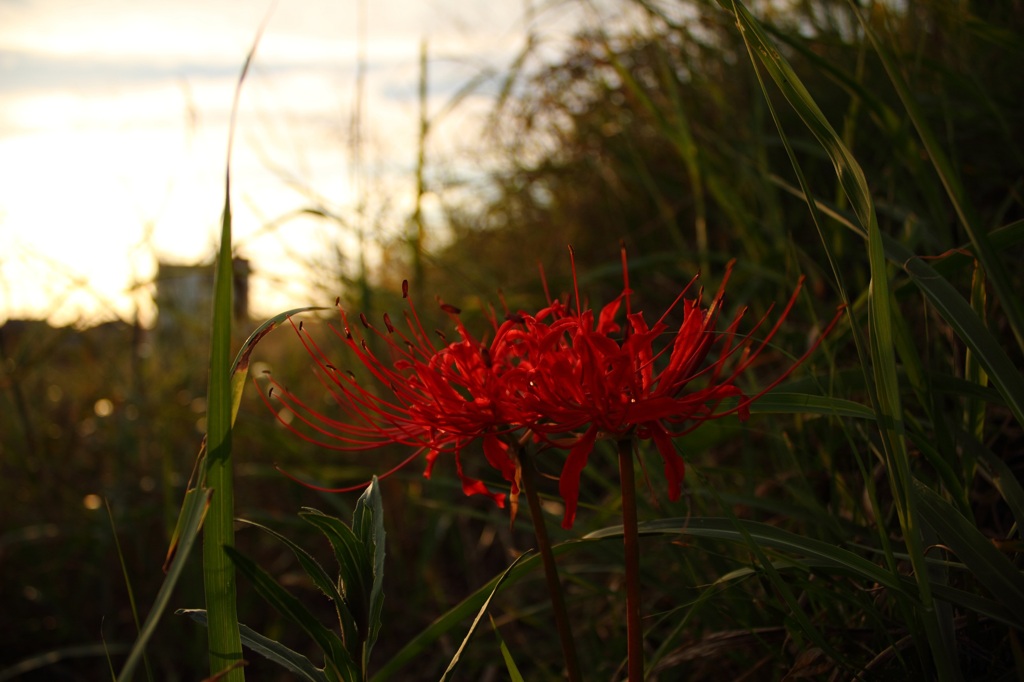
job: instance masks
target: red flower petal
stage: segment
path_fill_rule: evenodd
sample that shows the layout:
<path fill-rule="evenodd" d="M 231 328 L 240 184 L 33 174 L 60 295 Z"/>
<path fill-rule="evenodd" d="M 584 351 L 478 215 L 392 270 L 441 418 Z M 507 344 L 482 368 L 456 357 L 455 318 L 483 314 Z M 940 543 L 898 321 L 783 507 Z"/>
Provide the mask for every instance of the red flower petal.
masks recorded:
<path fill-rule="evenodd" d="M 648 432 L 655 444 L 664 462 L 664 469 L 669 488 L 668 493 L 670 500 L 675 501 L 679 499 L 681 494 L 681 484 L 685 476 L 685 462 L 679 454 L 669 435 L 658 422 L 652 422 L 647 425 Z"/>
<path fill-rule="evenodd" d="M 592 427 L 582 435 L 572 447 L 564 465 L 559 480 L 559 489 L 565 505 L 562 527 L 568 529 L 572 527 L 575 518 L 578 500 L 580 479 L 582 471 L 585 467 L 589 456 L 593 448 L 596 437 L 598 431 L 596 427 Z"/>

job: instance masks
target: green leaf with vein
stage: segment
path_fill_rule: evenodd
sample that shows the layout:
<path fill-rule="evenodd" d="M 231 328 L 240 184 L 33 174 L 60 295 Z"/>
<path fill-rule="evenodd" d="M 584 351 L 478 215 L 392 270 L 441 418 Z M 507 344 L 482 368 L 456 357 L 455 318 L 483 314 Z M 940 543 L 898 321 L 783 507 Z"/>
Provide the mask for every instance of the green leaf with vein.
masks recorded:
<path fill-rule="evenodd" d="M 257 523 L 241 519 L 242 523 L 258 528 L 274 536 L 288 546 L 314 584 L 329 598 L 333 601 L 338 616 L 340 629 L 343 641 L 351 657 L 357 660 L 361 655 L 358 634 L 355 621 L 338 589 L 336 582 L 326 572 L 313 557 L 296 543 L 277 531 Z"/>
<path fill-rule="evenodd" d="M 339 636 L 319 622 L 315 616 L 295 597 L 282 587 L 265 571 L 247 557 L 231 547 L 224 547 L 225 551 L 238 571 L 250 581 L 258 594 L 279 612 L 312 638 L 325 654 L 326 671 L 335 679 L 349 681 L 362 679 L 358 666 L 349 654 Z"/>
<path fill-rule="evenodd" d="M 296 675 L 298 679 L 310 682 L 329 682 L 329 679 L 323 670 L 317 668 L 304 656 L 286 647 L 282 644 L 255 631 L 241 623 L 239 627 L 243 645 L 267 659 L 273 661 L 292 674 Z M 203 626 L 207 626 L 207 615 L 205 609 L 179 609 L 175 614 L 186 616 Z"/>

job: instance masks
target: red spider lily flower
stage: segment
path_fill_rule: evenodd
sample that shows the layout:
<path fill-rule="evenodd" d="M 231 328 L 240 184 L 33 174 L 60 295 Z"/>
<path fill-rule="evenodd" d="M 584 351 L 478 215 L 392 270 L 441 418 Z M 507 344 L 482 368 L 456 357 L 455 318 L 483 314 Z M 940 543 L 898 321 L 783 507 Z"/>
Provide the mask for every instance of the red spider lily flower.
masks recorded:
<path fill-rule="evenodd" d="M 459 339 L 437 349 L 424 329 L 410 300 L 405 318 L 406 333 L 397 329 L 385 314 L 383 332 L 360 315 L 361 326 L 387 348 L 389 358 L 378 357 L 358 331 L 353 332 L 346 311 L 340 311 L 344 328 L 333 330 L 373 378 L 372 386 L 364 386 L 352 373 L 339 371 L 302 326 L 292 323 L 319 370 L 318 376 L 341 410 L 337 417 L 323 416 L 271 377 L 271 391 L 309 433 L 278 414 L 279 421 L 303 439 L 336 450 L 368 450 L 392 443 L 417 447 L 414 453 L 383 476 L 393 473 L 426 452 L 428 478 L 439 455 L 452 452 L 465 494 L 484 494 L 503 507 L 506 495 L 489 491 L 483 482 L 464 474 L 460 453 L 472 440 L 481 439 L 486 460 L 510 483 L 513 515 L 520 482 L 519 462 L 504 439 L 515 432 L 530 434 L 550 446 L 569 449 L 558 484 L 565 503 L 564 528 L 572 527 L 576 512 L 581 474 L 598 437 L 652 439 L 663 460 L 671 500 L 679 499 L 685 468 L 672 440 L 707 421 L 735 413 L 744 421 L 749 415 L 749 405 L 781 382 L 814 351 L 839 318 L 841 309 L 808 351 L 756 395 L 745 396 L 735 383 L 768 345 L 795 303 L 802 281 L 770 330 L 754 342 L 768 314 L 743 335 L 738 334 L 744 310 L 721 332 L 716 327 L 733 262 L 729 263 L 717 294 L 706 308 L 701 297 L 685 298 L 697 279 L 693 278 L 653 326 L 631 310 L 627 262 L 622 251 L 624 291 L 597 314 L 581 307 L 573 261 L 576 310 L 549 296 L 549 305 L 535 314 L 511 313 L 500 326 L 492 317 L 494 336 L 489 345 L 476 340 L 462 324 L 457 308 L 441 304 L 456 325 Z M 684 317 L 671 344 L 655 345 L 670 329 L 665 319 L 679 307 Z M 719 409 L 725 398 L 738 399 L 730 408 Z M 626 325 L 615 321 L 624 305 Z M 403 295 L 408 301 L 408 284 L 403 282 Z M 706 361 L 717 345 L 717 358 Z"/>
<path fill-rule="evenodd" d="M 338 370 L 301 324 L 291 323 L 317 366 L 317 375 L 342 413 L 332 418 L 317 411 L 271 377 L 271 388 L 264 400 L 272 410 L 268 397 L 274 396 L 294 415 L 294 420 L 286 420 L 278 413 L 278 420 L 299 437 L 329 449 L 355 451 L 372 449 L 388 444 L 412 445 L 419 449 L 384 476 L 393 473 L 425 452 L 427 463 L 424 475 L 429 477 L 440 454 L 452 452 L 465 494 L 484 494 L 503 507 L 506 495 L 489 491 L 483 482 L 464 474 L 460 453 L 468 443 L 482 437 L 485 457 L 510 482 L 513 501 L 518 491 L 518 465 L 499 436 L 523 418 L 511 410 L 501 379 L 502 362 L 493 362 L 490 348 L 473 338 L 462 324 L 457 307 L 441 305 L 456 323 L 459 339 L 436 349 L 410 300 L 405 318 L 406 333 L 396 328 L 385 314 L 383 331 L 372 325 L 361 314 L 360 325 L 384 345 L 390 357 L 380 358 L 357 330 L 353 331 L 346 311 L 340 310 L 343 328 L 332 330 L 375 380 L 366 387 L 351 373 Z M 403 296 L 408 300 L 408 282 L 403 282 Z M 308 432 L 291 423 L 296 419 Z M 501 347 L 499 334 L 493 347 Z M 361 487 L 334 489 L 344 491 Z"/>
<path fill-rule="evenodd" d="M 557 308 L 550 325 L 527 317 L 517 340 L 521 345 L 519 363 L 506 379 L 518 402 L 520 415 L 536 415 L 535 420 L 524 424 L 548 444 L 570 450 L 558 482 L 565 505 L 563 527 L 570 528 L 575 520 L 581 474 L 598 437 L 652 439 L 663 461 L 670 499 L 678 500 L 686 467 L 671 439 L 686 434 L 704 422 L 736 413 L 742 421 L 749 417 L 749 405 L 781 382 L 815 350 L 840 317 L 840 311 L 809 349 L 756 395 L 746 396 L 736 382 L 766 348 L 795 304 L 803 279 L 772 327 L 756 342 L 754 337 L 765 324 L 768 314 L 743 335 L 737 334 L 745 309 L 722 331 L 715 330 L 733 261 L 728 264 L 718 292 L 706 308 L 699 293 L 695 299 L 685 298 L 697 277 L 693 278 L 653 326 L 648 325 L 641 312 L 631 312 L 627 260 L 622 250 L 625 290 L 596 316 L 591 309 L 582 310 L 576 284 L 576 312 Z M 666 319 L 675 308 L 681 307 L 683 320 L 670 344 L 656 346 L 669 329 Z M 735 405 L 719 410 L 725 398 L 738 398 Z M 615 322 L 624 303 L 626 325 Z M 717 345 L 717 353 L 709 363 L 706 359 Z M 558 437 L 575 433 L 571 439 Z"/>

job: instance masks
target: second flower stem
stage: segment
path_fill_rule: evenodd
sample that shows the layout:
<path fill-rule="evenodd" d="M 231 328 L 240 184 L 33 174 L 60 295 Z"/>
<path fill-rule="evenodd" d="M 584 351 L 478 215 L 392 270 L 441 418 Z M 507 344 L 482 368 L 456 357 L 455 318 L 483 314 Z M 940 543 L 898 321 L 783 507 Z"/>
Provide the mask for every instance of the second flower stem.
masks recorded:
<path fill-rule="evenodd" d="M 581 678 L 573 638 L 554 555 L 547 532 L 540 501 L 536 488 L 536 477 L 527 447 L 519 447 L 517 453 L 520 461 L 522 486 L 529 506 L 537 543 L 542 558 L 547 586 L 554 614 L 556 628 L 559 634 L 569 682 L 580 682 Z"/>
<path fill-rule="evenodd" d="M 627 662 L 628 678 L 629 682 L 642 682 L 644 665 L 643 640 L 640 601 L 639 555 L 639 540 L 635 488 L 635 478 L 633 460 L 633 438 L 624 438 L 617 442 L 621 486 L 625 576 L 626 582 Z"/>

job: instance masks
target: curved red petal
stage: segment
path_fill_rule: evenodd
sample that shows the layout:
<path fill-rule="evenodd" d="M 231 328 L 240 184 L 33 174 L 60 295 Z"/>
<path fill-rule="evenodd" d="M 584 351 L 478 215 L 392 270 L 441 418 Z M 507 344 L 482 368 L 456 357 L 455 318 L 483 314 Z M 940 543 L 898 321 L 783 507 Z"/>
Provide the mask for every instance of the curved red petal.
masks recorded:
<path fill-rule="evenodd" d="M 647 425 L 650 435 L 656 446 L 664 462 L 664 470 L 668 486 L 669 499 L 675 501 L 679 499 L 681 494 L 681 485 L 685 475 L 685 463 L 668 434 L 661 425 L 656 422 Z"/>
<path fill-rule="evenodd" d="M 505 495 L 502 493 L 493 493 L 486 487 L 482 481 L 475 479 L 464 474 L 459 454 L 455 452 L 455 457 L 457 473 L 461 481 L 463 491 L 466 496 L 470 496 L 478 494 L 488 497 L 494 501 L 500 509 L 505 507 Z"/>
<path fill-rule="evenodd" d="M 559 479 L 559 490 L 565 505 L 562 527 L 568 529 L 572 527 L 575 518 L 578 500 L 580 478 L 582 471 L 585 467 L 589 456 L 593 448 L 597 433 L 597 427 L 591 427 L 587 432 L 583 434 L 570 450 Z"/>

